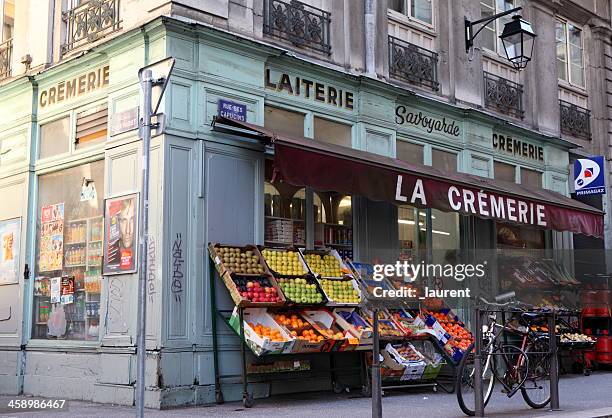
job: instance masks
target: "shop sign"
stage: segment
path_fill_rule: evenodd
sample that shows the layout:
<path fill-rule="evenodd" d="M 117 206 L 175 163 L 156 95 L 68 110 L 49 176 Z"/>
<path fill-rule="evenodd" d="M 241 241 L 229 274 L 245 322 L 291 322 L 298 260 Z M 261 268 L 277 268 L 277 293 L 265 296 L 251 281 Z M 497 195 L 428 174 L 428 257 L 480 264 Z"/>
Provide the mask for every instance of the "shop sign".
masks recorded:
<path fill-rule="evenodd" d="M 246 104 L 238 103 L 229 100 L 223 99 L 218 99 L 218 115 L 224 117 L 242 122 L 247 122 L 247 108 Z"/>
<path fill-rule="evenodd" d="M 0 285 L 4 284 L 19 283 L 19 278 L 20 240 L 21 232 L 21 218 L 15 218 L 13 219 L 0 221 Z"/>
<path fill-rule="evenodd" d="M 132 194 L 124 196 L 106 199 L 105 201 L 104 238 L 104 255 L 103 274 L 117 274 L 132 273 L 136 271 L 136 256 L 137 244 L 138 194 Z"/>
<path fill-rule="evenodd" d="M 495 133 L 492 134 L 492 145 L 495 150 L 501 152 L 514 156 L 530 159 L 541 162 L 544 162 L 544 152 L 543 147 L 532 144 L 525 141 Z"/>
<path fill-rule="evenodd" d="M 454 137 L 459 137 L 461 133 L 459 124 L 455 120 L 451 120 L 444 117 L 441 118 L 436 116 L 426 114 L 421 111 L 410 111 L 403 105 L 397 105 L 395 111 L 395 123 L 401 125 L 410 125 L 431 134 L 432 133 L 437 133 Z"/>
<path fill-rule="evenodd" d="M 265 88 L 279 92 L 284 92 L 288 94 L 323 103 L 340 108 L 344 108 L 350 110 L 354 110 L 354 96 L 352 92 L 318 81 L 282 73 L 273 76 L 270 69 L 266 67 L 265 71 L 264 82 Z"/>
<path fill-rule="evenodd" d="M 60 103 L 69 99 L 79 97 L 85 94 L 102 89 L 109 84 L 110 67 L 108 64 L 79 75 L 67 80 L 63 80 L 52 86 L 41 91 L 39 95 L 39 104 L 41 108 Z"/>
<path fill-rule="evenodd" d="M 112 136 L 116 135 L 133 130 L 138 129 L 139 115 L 139 111 L 138 107 L 137 107 L 120 112 L 114 113 L 110 116 L 110 135 Z"/>
<path fill-rule="evenodd" d="M 606 190 L 605 188 L 604 161 L 603 156 L 595 156 L 593 157 L 576 159 L 574 166 L 574 179 L 575 191 L 577 196 L 592 195 L 605 194 Z"/>
<path fill-rule="evenodd" d="M 452 185 L 446 188 L 446 202 L 435 202 L 457 212 L 493 219 L 543 227 L 548 227 L 544 204 L 539 204 L 518 198 L 500 195 L 495 193 Z M 432 193 L 426 193 L 424 180 L 417 178 L 408 190 L 402 188 L 403 176 L 398 174 L 397 179 L 395 200 L 403 203 L 407 203 L 428 207 L 429 203 L 426 197 Z M 432 188 L 440 188 L 441 184 L 431 184 Z"/>

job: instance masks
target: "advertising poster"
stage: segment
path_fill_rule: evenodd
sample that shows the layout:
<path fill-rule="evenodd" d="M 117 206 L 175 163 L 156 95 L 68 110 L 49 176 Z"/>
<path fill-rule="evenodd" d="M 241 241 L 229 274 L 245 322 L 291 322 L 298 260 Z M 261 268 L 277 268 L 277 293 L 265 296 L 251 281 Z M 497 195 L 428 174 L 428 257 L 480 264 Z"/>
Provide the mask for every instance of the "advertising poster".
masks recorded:
<path fill-rule="evenodd" d="M 42 207 L 41 212 L 41 220 L 39 258 L 39 271 L 44 272 L 61 270 L 63 267 L 63 244 L 64 222 L 64 203 L 59 203 Z"/>
<path fill-rule="evenodd" d="M 61 292 L 61 278 L 59 277 L 54 277 L 50 279 L 50 302 L 53 303 L 58 303 L 60 302 Z"/>
<path fill-rule="evenodd" d="M 75 281 L 74 277 L 61 277 L 61 288 L 60 301 L 62 305 L 74 303 Z"/>
<path fill-rule="evenodd" d="M 19 265 L 19 258 L 21 227 L 21 218 L 16 218 L 7 220 L 0 221 L 0 285 L 5 284 L 18 283 Z"/>
<path fill-rule="evenodd" d="M 138 193 L 124 196 L 106 199 L 105 204 L 105 218 L 104 225 L 105 229 L 104 244 L 104 256 L 103 275 L 130 273 L 137 271 L 136 265 L 138 205 Z"/>

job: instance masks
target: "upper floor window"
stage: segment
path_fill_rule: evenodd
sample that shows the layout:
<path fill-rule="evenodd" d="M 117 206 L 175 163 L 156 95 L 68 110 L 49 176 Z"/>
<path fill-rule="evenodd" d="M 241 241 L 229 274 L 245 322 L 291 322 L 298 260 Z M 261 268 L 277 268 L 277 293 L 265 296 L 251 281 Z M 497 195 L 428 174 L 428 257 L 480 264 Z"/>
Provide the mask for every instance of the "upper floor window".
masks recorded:
<path fill-rule="evenodd" d="M 504 49 L 501 41 L 499 38 L 506 23 L 510 21 L 512 17 L 511 15 L 507 15 L 490 23 L 484 27 L 480 35 L 481 37 L 482 47 L 501 55 L 505 55 Z M 511 9 L 515 7 L 515 0 L 480 0 L 481 16 L 483 18 L 488 17 Z"/>
<path fill-rule="evenodd" d="M 0 40 L 1 42 L 9 40 L 13 37 L 14 26 L 15 10 L 15 5 L 14 0 L 0 0 L 0 5 L 2 9 L 2 31 Z"/>
<path fill-rule="evenodd" d="M 566 21 L 556 20 L 556 50 L 558 74 L 558 78 L 577 86 L 584 87 L 584 60 L 582 34 L 582 30 Z"/>
<path fill-rule="evenodd" d="M 433 25 L 433 0 L 389 0 L 389 8 L 404 15 L 429 25 Z"/>

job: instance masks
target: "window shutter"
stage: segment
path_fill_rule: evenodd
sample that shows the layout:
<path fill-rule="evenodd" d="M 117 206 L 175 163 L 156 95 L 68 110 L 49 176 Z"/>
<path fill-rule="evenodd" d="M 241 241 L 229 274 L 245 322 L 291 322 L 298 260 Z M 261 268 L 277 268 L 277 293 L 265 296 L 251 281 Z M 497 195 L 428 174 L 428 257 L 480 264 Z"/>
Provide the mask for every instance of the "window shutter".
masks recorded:
<path fill-rule="evenodd" d="M 108 108 L 106 104 L 77 114 L 76 129 L 76 141 L 77 145 L 84 145 L 92 141 L 100 139 L 105 139 L 107 135 Z"/>

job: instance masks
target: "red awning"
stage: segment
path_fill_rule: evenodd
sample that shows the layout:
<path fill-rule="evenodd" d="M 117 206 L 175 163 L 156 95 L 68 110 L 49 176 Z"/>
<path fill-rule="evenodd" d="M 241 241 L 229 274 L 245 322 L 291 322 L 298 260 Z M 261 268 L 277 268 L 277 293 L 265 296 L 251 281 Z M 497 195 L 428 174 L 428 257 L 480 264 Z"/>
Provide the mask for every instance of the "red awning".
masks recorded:
<path fill-rule="evenodd" d="M 527 225 L 562 231 L 569 231 L 597 237 L 603 237 L 603 213 L 592 207 L 549 190 L 528 188 L 522 185 L 463 173 L 447 173 L 430 166 L 407 163 L 403 161 L 363 151 L 342 147 L 305 138 L 292 138 L 277 135 L 273 132 L 259 126 L 218 117 L 215 123 L 256 132 L 255 137 L 274 145 L 274 159 L 275 181 L 283 181 L 296 186 L 310 187 L 322 191 L 334 191 L 350 195 L 362 196 L 375 200 L 431 208 L 521 225 Z"/>

